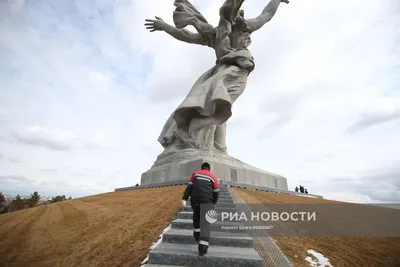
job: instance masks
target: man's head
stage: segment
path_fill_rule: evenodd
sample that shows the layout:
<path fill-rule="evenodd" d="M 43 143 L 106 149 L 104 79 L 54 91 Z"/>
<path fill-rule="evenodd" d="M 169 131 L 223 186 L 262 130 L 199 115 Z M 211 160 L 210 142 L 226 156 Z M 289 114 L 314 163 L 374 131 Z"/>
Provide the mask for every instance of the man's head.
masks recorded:
<path fill-rule="evenodd" d="M 206 162 L 204 162 L 201 166 L 202 171 L 203 169 L 211 171 L 210 170 L 210 164 Z"/>

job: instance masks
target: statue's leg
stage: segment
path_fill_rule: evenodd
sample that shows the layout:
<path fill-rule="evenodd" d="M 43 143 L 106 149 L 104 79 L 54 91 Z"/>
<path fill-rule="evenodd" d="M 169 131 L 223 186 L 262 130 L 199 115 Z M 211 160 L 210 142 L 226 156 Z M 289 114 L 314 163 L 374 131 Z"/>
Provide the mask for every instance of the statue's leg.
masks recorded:
<path fill-rule="evenodd" d="M 173 132 L 175 137 L 178 141 L 179 143 L 178 147 L 182 149 L 187 148 L 198 148 L 198 144 L 195 139 L 193 139 L 189 136 L 187 128 L 178 128 Z"/>
<path fill-rule="evenodd" d="M 214 147 L 218 150 L 225 153 L 227 152 L 226 139 L 226 122 L 222 124 L 217 126 L 215 131 L 214 140 Z"/>

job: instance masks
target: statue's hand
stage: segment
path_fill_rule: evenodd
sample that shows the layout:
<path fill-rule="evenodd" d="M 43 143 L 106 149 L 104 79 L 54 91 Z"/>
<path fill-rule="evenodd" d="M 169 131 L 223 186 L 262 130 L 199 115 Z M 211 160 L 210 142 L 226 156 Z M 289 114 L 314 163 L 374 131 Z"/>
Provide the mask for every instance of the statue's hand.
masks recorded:
<path fill-rule="evenodd" d="M 289 0 L 281 0 L 281 2 L 288 4 L 289 4 Z"/>
<path fill-rule="evenodd" d="M 162 18 L 155 16 L 156 20 L 148 19 L 144 20 L 149 23 L 145 23 L 146 29 L 148 29 L 151 31 L 149 32 L 159 31 L 163 31 L 164 29 L 165 22 L 164 21 Z"/>

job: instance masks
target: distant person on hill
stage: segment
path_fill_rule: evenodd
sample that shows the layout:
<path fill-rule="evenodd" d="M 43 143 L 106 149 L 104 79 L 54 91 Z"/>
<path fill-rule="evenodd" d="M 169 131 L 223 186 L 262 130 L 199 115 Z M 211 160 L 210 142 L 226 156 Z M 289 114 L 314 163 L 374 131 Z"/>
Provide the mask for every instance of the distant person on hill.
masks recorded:
<path fill-rule="evenodd" d="M 303 193 L 304 193 L 304 187 L 300 185 L 300 192 Z"/>
<path fill-rule="evenodd" d="M 195 239 L 199 242 L 198 249 L 200 257 L 206 253 L 208 249 L 209 243 L 209 225 L 206 223 L 202 230 L 205 231 L 200 235 L 200 204 L 216 204 L 218 200 L 219 194 L 219 186 L 218 181 L 214 174 L 210 170 L 211 168 L 209 163 L 206 162 L 201 165 L 201 170 L 194 172 L 190 177 L 188 186 L 187 186 L 182 199 L 182 205 L 186 207 L 186 202 L 190 196 L 191 205 L 193 212 L 193 226 L 194 230 L 193 235 Z"/>
<path fill-rule="evenodd" d="M 295 192 L 298 192 L 299 190 L 297 186 L 296 185 Z"/>
<path fill-rule="evenodd" d="M 306 195 L 307 193 L 308 195 L 308 193 L 307 189 L 304 189 Z"/>

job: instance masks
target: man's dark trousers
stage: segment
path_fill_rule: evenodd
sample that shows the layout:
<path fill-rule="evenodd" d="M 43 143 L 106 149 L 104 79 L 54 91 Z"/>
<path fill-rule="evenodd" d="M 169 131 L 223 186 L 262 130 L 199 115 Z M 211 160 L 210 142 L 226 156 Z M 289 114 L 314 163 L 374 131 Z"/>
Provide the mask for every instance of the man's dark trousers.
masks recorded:
<path fill-rule="evenodd" d="M 212 201 L 202 200 L 192 199 L 191 197 L 191 205 L 193 212 L 193 226 L 194 230 L 193 234 L 196 240 L 200 242 L 199 245 L 201 245 L 207 247 L 209 246 L 210 232 L 210 227 L 209 223 L 203 218 L 200 217 L 205 215 L 206 210 L 205 207 L 212 207 Z M 201 226 L 200 224 L 200 220 L 202 224 Z"/>

